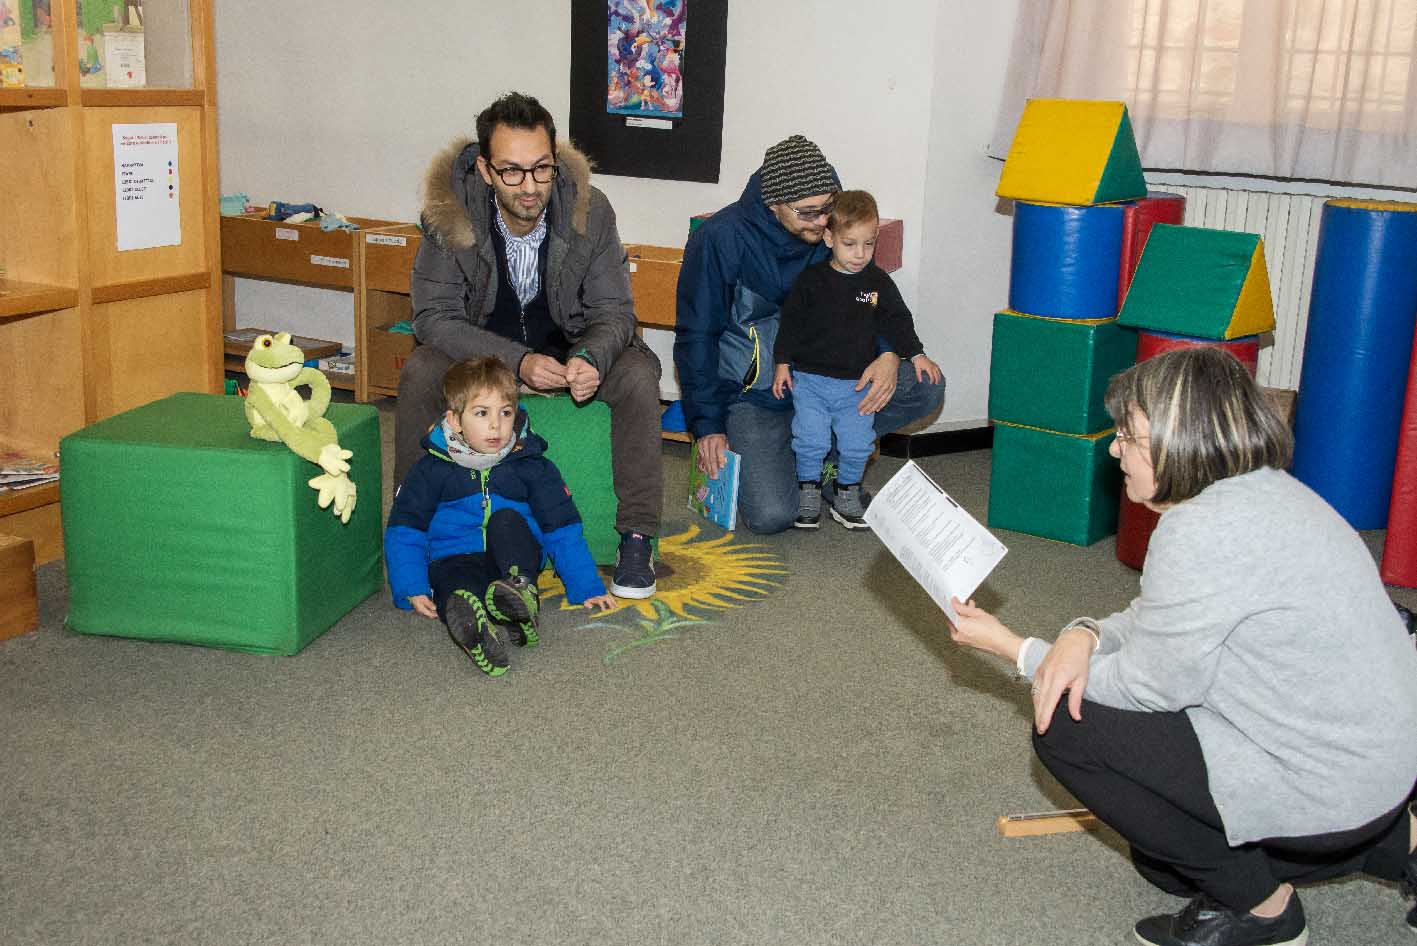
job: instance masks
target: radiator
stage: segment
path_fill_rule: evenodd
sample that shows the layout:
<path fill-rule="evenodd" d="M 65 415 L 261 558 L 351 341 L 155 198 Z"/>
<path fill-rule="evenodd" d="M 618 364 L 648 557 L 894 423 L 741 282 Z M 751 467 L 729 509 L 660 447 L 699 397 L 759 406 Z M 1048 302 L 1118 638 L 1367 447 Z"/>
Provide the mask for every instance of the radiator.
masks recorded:
<path fill-rule="evenodd" d="M 1299 385 L 1312 279 L 1322 208 L 1326 197 L 1228 189 L 1160 184 L 1157 189 L 1186 196 L 1185 225 L 1256 233 L 1262 237 L 1275 311 L 1276 324 L 1272 344 L 1262 344 L 1258 363 L 1257 380 L 1264 386 L 1296 391 Z"/>

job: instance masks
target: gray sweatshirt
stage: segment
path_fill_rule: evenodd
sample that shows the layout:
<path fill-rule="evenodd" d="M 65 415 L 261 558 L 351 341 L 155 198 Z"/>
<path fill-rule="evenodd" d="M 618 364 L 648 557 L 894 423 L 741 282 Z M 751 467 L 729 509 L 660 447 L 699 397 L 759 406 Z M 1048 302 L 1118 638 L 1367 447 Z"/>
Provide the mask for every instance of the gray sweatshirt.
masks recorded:
<path fill-rule="evenodd" d="M 1316 494 L 1286 473 L 1268 468 L 1216 482 L 1200 494 L 1165 511 L 1151 539 L 1140 594 L 1126 609 L 1100 621 L 1100 647 L 1091 660 L 1085 698 L 1121 710 L 1187 712 L 1206 760 L 1210 788 L 1231 844 L 1346 830 L 1363 825 L 1404 801 L 1417 778 L 1417 651 L 1385 592 L 1370 553 L 1354 530 Z M 1029 646 L 1020 663 L 1030 679 L 1048 648 Z"/>

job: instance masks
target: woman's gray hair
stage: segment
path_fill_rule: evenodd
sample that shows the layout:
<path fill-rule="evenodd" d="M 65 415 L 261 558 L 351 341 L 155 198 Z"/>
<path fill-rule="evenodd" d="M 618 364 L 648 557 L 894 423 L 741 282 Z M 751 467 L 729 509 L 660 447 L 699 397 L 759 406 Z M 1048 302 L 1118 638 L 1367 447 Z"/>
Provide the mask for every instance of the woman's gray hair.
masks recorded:
<path fill-rule="evenodd" d="M 1112 378 L 1104 401 L 1120 432 L 1130 436 L 1129 410 L 1136 407 L 1148 420 L 1150 427 L 1150 455 L 1156 480 L 1155 504 L 1173 504 L 1193 497 L 1218 480 L 1266 467 L 1286 469 L 1292 460 L 1293 437 L 1247 371 L 1233 355 L 1220 348 L 1205 346 L 1174 350 L 1139 363 Z"/>

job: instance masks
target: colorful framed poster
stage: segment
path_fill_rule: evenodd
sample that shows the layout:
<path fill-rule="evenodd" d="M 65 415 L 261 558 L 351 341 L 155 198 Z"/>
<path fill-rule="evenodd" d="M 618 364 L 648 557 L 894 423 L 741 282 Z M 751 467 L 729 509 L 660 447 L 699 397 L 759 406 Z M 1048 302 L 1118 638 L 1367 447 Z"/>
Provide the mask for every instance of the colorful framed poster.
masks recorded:
<path fill-rule="evenodd" d="M 717 182 L 721 155 L 727 0 L 572 0 L 572 39 L 570 137 L 594 159 L 598 173 L 686 181 Z"/>

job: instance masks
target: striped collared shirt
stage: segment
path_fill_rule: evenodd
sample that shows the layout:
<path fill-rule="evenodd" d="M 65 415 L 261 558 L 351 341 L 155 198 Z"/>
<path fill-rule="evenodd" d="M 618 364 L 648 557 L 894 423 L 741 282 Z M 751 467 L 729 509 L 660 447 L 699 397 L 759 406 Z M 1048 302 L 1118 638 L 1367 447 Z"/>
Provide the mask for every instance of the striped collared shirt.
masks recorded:
<path fill-rule="evenodd" d="M 505 243 L 508 271 L 520 303 L 524 307 L 536 296 L 540 288 L 539 250 L 547 234 L 546 215 L 544 211 L 534 227 L 527 235 L 519 237 L 512 234 L 506 226 L 500 206 L 496 206 L 496 224 Z"/>

